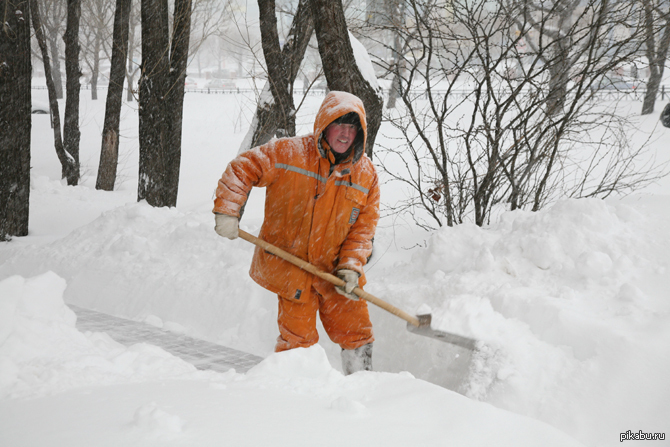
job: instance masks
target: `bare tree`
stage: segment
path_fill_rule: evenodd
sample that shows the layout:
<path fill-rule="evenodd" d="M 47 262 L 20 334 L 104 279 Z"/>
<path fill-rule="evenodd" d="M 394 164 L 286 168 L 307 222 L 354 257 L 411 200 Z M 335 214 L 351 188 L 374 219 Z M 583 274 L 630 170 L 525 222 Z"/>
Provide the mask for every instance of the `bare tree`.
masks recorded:
<path fill-rule="evenodd" d="M 42 20 L 41 20 L 49 46 L 50 52 L 50 59 L 52 63 L 52 74 L 58 100 L 63 98 L 63 82 L 61 72 L 61 42 L 66 24 L 67 8 L 66 0 L 38 0 Z"/>
<path fill-rule="evenodd" d="M 81 34 L 83 43 L 82 59 L 86 63 L 90 76 L 88 80 L 91 90 L 91 100 L 97 100 L 97 88 L 99 76 L 101 53 L 106 50 L 110 36 L 109 30 L 113 16 L 112 9 L 112 2 L 108 0 L 85 0 L 82 6 L 82 30 Z"/>
<path fill-rule="evenodd" d="M 530 2 L 453 0 L 451 11 L 432 0 L 408 0 L 398 53 L 407 69 L 399 71 L 402 106 L 388 112 L 388 118 L 404 142 L 403 147 L 387 147 L 380 162 L 389 173 L 416 191 L 403 206 L 415 213 L 418 224 L 426 227 L 457 224 L 469 219 L 481 226 L 489 221 L 493 207 L 540 209 L 547 201 L 560 197 L 606 196 L 615 191 L 628 191 L 641 186 L 662 173 L 657 167 L 641 163 L 645 156 L 643 147 L 633 147 L 622 129 L 628 128 L 624 117 L 617 115 L 615 107 L 594 100 L 602 95 L 597 89 L 600 79 L 637 55 L 640 28 L 628 25 L 639 23 L 635 8 L 626 3 L 591 0 L 582 2 L 569 18 L 564 15 L 564 9 L 555 7 L 526 13 Z"/>
<path fill-rule="evenodd" d="M 293 101 L 292 93 L 289 88 L 289 82 L 279 41 L 274 0 L 258 0 L 261 37 L 261 41 L 268 74 L 268 85 L 278 109 L 279 113 L 274 117 L 277 124 L 278 133 L 282 136 L 295 135 L 295 108 Z"/>
<path fill-rule="evenodd" d="M 31 106 L 31 83 L 30 10 L 28 0 L 0 0 L 0 13 L 2 13 L 2 28 L 0 34 L 0 241 L 7 241 L 13 236 L 24 236 L 28 234 L 29 214 L 30 179 Z"/>
<path fill-rule="evenodd" d="M 117 0 L 114 20 L 111 65 L 109 85 L 107 94 L 105 116 L 102 135 L 102 146 L 96 185 L 96 189 L 112 191 L 115 185 L 118 160 L 120 116 L 122 103 L 124 81 L 126 72 L 125 64 L 128 47 L 129 19 L 131 4 L 131 0 Z"/>
<path fill-rule="evenodd" d="M 268 80 L 260 96 L 253 120 L 246 137 L 243 141 L 240 150 L 242 152 L 256 146 L 263 144 L 276 135 L 278 137 L 295 135 L 295 108 L 293 100 L 293 86 L 310 39 L 313 32 L 313 21 L 307 0 L 300 0 L 284 45 L 280 50 L 274 1 L 259 0 L 260 16 L 260 23 L 263 51 L 267 66 Z"/>
<path fill-rule="evenodd" d="M 591 39 L 581 39 L 576 43 L 575 24 L 579 22 L 576 12 L 582 0 L 551 0 L 544 2 L 538 2 L 531 0 L 507 0 L 506 6 L 509 16 L 513 18 L 520 30 L 530 27 L 538 39 L 527 38 L 526 42 L 539 57 L 542 63 L 548 64 L 549 70 L 548 94 L 546 99 L 548 115 L 560 114 L 563 110 L 568 87 L 570 69 L 590 48 Z M 582 14 L 587 12 L 603 18 L 607 13 L 608 1 L 603 1 L 600 10 L 586 8 Z M 591 31 L 595 34 L 599 28 L 595 27 Z M 575 44 L 580 46 L 575 52 Z"/>
<path fill-rule="evenodd" d="M 211 37 L 219 33 L 231 23 L 232 8 L 230 0 L 222 2 L 218 0 L 199 0 L 193 4 L 193 9 L 191 19 L 191 36 L 189 44 L 189 53 L 196 57 L 199 65 L 201 54 L 201 49 Z M 200 65 L 197 71 L 201 74 Z"/>
<path fill-rule="evenodd" d="M 644 99 L 641 114 L 644 115 L 653 113 L 656 99 L 664 71 L 670 45 L 670 2 L 661 0 L 641 0 L 644 11 L 644 38 L 645 54 L 649 63 L 650 74 Z"/>
<path fill-rule="evenodd" d="M 188 55 L 190 28 L 191 0 L 175 0 L 174 19 L 171 36 L 168 25 L 168 0 L 142 0 L 142 57 L 141 76 L 139 85 L 140 97 L 139 123 L 140 141 L 140 155 L 138 200 L 146 200 L 151 206 L 175 206 L 177 199 L 181 153 L 181 141 L 183 106 L 184 85 Z"/>
<path fill-rule="evenodd" d="M 65 175 L 68 185 L 77 185 L 80 178 L 79 145 L 80 141 L 79 115 L 80 83 L 81 72 L 79 64 L 80 45 L 79 40 L 79 27 L 81 12 L 81 0 L 67 0 L 67 23 L 64 37 L 66 62 L 66 100 L 63 135 L 63 145 L 69 159 L 65 167 Z"/>
<path fill-rule="evenodd" d="M 126 66 L 124 75 L 126 80 L 127 87 L 126 92 L 126 101 L 131 102 L 135 100 L 136 91 L 134 90 L 135 80 L 135 76 L 140 72 L 140 65 L 136 60 L 136 55 L 141 53 L 140 42 L 137 36 L 141 16 L 140 11 L 140 2 L 137 1 L 131 4 L 128 21 L 128 39 L 126 54 Z M 106 58 L 111 62 L 113 50 L 111 45 L 102 45 L 101 48 Z M 111 77 L 111 69 L 110 71 L 110 79 Z"/>
<path fill-rule="evenodd" d="M 47 44 L 43 31 L 38 0 L 30 0 L 32 23 L 41 53 L 44 68 L 49 100 L 50 111 L 54 136 L 54 146 L 61 165 L 62 178 L 65 178 L 72 160 L 68 155 L 64 148 L 62 139 L 60 115 L 58 102 L 57 90 L 53 78 Z"/>

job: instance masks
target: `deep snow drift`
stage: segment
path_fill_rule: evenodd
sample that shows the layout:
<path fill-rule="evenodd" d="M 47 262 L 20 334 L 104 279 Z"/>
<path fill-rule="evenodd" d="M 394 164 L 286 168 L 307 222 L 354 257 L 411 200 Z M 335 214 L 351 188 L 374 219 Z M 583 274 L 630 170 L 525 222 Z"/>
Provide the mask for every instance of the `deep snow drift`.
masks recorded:
<path fill-rule="evenodd" d="M 245 374 L 204 372 L 156 347 L 140 343 L 126 348 L 100 333 L 81 333 L 74 328 L 75 316 L 61 300 L 65 281 L 50 272 L 30 279 L 14 276 L 0 282 L 2 332 L 0 336 L 0 386 L 4 396 L 0 403 L 0 440 L 3 445 L 101 446 L 146 445 L 442 445 L 447 439 L 460 445 L 543 445 L 566 446 L 579 444 L 564 434 L 542 423 L 506 412 L 413 378 L 410 374 L 362 373 L 346 377 L 332 368 L 321 346 L 273 355 Z"/>
<path fill-rule="evenodd" d="M 256 445 L 342 445 L 498 445 L 570 445 L 570 440 L 551 428 L 477 402 L 482 401 L 549 424 L 588 445 L 613 445 L 625 431 L 668 432 L 670 388 L 666 377 L 670 367 L 670 274 L 670 197 L 657 194 L 617 200 L 564 200 L 538 213 L 508 212 L 487 228 L 465 225 L 426 233 L 396 219 L 381 220 L 368 273 L 368 291 L 412 313 L 430 307 L 436 327 L 480 339 L 480 349 L 472 359 L 445 344 L 406 332 L 403 322 L 381 310 L 370 308 L 376 336 L 374 362 L 377 372 L 344 377 L 339 372 L 339 348 L 324 337 L 314 349 L 272 355 L 276 330 L 276 298 L 247 277 L 252 248 L 247 242 L 222 240 L 212 231 L 211 198 L 218 177 L 239 146 L 245 127 L 237 123 L 248 107 L 240 95 L 187 95 L 180 197 L 178 209 L 156 209 L 135 201 L 137 169 L 136 112 L 124 106 L 121 182 L 114 194 L 94 191 L 103 102 L 83 101 L 82 158 L 85 172 L 81 187 L 66 187 L 59 180 L 60 169 L 52 148 L 48 117 L 35 117 L 33 128 L 33 162 L 30 236 L 0 245 L 0 445 L 50 444 L 65 445 L 136 444 L 240 444 L 251 432 Z M 163 321 L 166 328 L 182 327 L 189 334 L 269 358 L 247 375 L 204 373 L 152 346 L 123 347 L 103 334 L 80 334 L 62 301 L 136 320 Z M 262 219 L 262 191 L 254 191 L 241 226 L 256 235 Z M 300 114 L 301 132 L 309 132 L 314 111 L 322 98 L 309 98 Z M 397 198 L 390 186 L 382 186 L 382 202 Z M 470 399 L 411 377 L 459 390 Z"/>

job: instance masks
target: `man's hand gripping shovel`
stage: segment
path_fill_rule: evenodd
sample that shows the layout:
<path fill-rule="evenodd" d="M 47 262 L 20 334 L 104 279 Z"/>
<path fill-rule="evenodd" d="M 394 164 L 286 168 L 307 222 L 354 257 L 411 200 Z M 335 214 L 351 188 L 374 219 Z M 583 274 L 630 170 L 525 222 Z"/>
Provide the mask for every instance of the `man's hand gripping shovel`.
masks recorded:
<path fill-rule="evenodd" d="M 353 292 L 359 297 L 377 306 L 406 321 L 408 330 L 413 333 L 456 345 L 471 351 L 475 350 L 476 341 L 470 338 L 447 332 L 436 330 L 431 328 L 431 320 L 432 318 L 430 314 L 413 316 L 402 310 L 359 288 L 355 288 Z M 239 237 L 295 265 L 304 270 L 337 286 L 341 287 L 345 285 L 344 281 L 336 276 L 325 272 L 313 265 L 240 229 L 239 232 Z"/>

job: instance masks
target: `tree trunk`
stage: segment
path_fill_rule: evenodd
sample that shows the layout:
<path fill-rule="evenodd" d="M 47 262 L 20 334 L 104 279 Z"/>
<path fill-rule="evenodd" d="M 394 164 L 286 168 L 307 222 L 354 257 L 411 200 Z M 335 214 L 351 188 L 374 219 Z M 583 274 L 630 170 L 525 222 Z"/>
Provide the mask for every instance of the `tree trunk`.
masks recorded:
<path fill-rule="evenodd" d="M 649 61 L 650 75 L 645 94 L 641 114 L 644 115 L 653 113 L 657 94 L 662 80 L 670 42 L 670 17 L 660 17 L 659 20 L 664 23 L 662 36 L 654 15 L 653 0 L 644 0 L 643 4 L 645 11 L 645 52 Z M 657 37 L 661 37 L 660 38 L 657 46 L 656 42 Z"/>
<path fill-rule="evenodd" d="M 61 165 L 61 172 L 62 178 L 65 178 L 70 160 L 63 146 L 61 131 L 61 126 L 57 90 L 52 75 L 51 65 L 47 47 L 46 39 L 42 28 L 41 17 L 37 0 L 30 0 L 31 14 L 32 21 L 37 41 L 41 51 L 44 68 L 49 100 L 53 132 L 54 132 L 54 146 Z"/>
<path fill-rule="evenodd" d="M 279 57 L 283 81 L 272 80 L 275 69 L 272 73 L 268 70 L 269 78 L 261 94 L 253 120 L 249 130 L 239 149 L 239 153 L 265 143 L 275 136 L 295 136 L 295 117 L 290 113 L 294 108 L 292 97 L 294 83 L 314 28 L 310 7 L 307 0 L 300 0 L 293 21 L 283 48 Z M 269 88 L 274 85 L 282 89 L 285 85 L 286 95 L 290 99 L 289 108 L 282 108 L 281 102 Z M 286 125 L 279 124 L 285 122 L 283 117 L 287 117 L 292 124 Z M 265 55 L 266 64 L 270 65 L 268 55 Z M 276 20 L 275 18 L 274 34 L 276 37 Z M 267 26 L 262 24 L 261 29 Z"/>
<path fill-rule="evenodd" d="M 49 47 L 50 57 L 50 61 L 52 65 L 52 74 L 57 95 L 57 99 L 61 99 L 64 97 L 63 82 L 61 70 L 61 47 L 60 43 L 63 36 L 63 30 L 66 21 L 67 9 L 66 0 L 38 0 L 39 6 L 42 12 L 40 17 L 45 32 Z"/>
<path fill-rule="evenodd" d="M 91 100 L 98 100 L 97 87 L 97 83 L 99 75 L 99 67 L 100 57 L 99 57 L 101 41 L 99 33 L 96 33 L 94 40 L 93 65 L 91 72 L 90 86 L 91 90 Z"/>
<path fill-rule="evenodd" d="M 268 84 L 279 113 L 276 115 L 278 136 L 295 135 L 295 110 L 292 95 L 289 89 L 288 78 L 282 58 L 282 53 L 279 42 L 274 0 L 258 0 L 261 41 L 268 74 Z"/>
<path fill-rule="evenodd" d="M 60 65 L 60 60 L 58 42 L 58 35 L 50 36 L 49 40 L 51 52 L 51 60 L 53 63 L 53 79 L 56 91 L 56 99 L 63 99 L 63 93 L 62 79 Z"/>
<path fill-rule="evenodd" d="M 187 72 L 190 31 L 191 27 L 192 0 L 175 0 L 173 24 L 173 31 L 170 55 L 170 70 L 169 74 L 170 86 L 166 101 L 170 115 L 170 136 L 168 143 L 166 187 L 169 200 L 169 206 L 176 206 L 178 193 L 181 155 L 182 130 L 183 126 L 183 109 L 185 86 L 185 80 Z"/>
<path fill-rule="evenodd" d="M 0 241 L 7 241 L 13 236 L 23 236 L 28 235 L 29 213 L 30 176 L 31 106 L 31 85 L 30 8 L 27 0 L 0 0 L 0 11 L 6 11 L 0 33 Z"/>
<path fill-rule="evenodd" d="M 401 95 L 401 77 L 405 67 L 405 59 L 401 54 L 402 46 L 400 33 L 402 29 L 401 25 L 405 19 L 405 1 L 393 0 L 387 3 L 388 11 L 391 22 L 389 25 L 393 40 L 393 50 L 392 48 L 393 62 L 392 67 L 393 75 L 391 87 L 389 93 L 389 97 L 386 106 L 389 109 L 395 108 L 396 101 Z"/>
<path fill-rule="evenodd" d="M 556 44 L 560 47 L 556 50 L 556 54 L 549 66 L 549 73 L 550 77 L 548 85 L 548 94 L 546 99 L 547 107 L 547 116 L 554 117 L 562 115 L 564 111 L 569 80 L 570 59 L 569 50 L 563 46 L 563 41 Z"/>
<path fill-rule="evenodd" d="M 151 206 L 176 206 L 180 163 L 184 84 L 186 72 L 190 26 L 191 0 L 176 0 L 173 29 L 172 48 L 168 32 L 168 5 L 166 0 L 142 0 L 142 63 L 139 87 L 140 95 L 139 125 L 140 137 L 140 155 L 138 200 L 146 200 Z"/>
<path fill-rule="evenodd" d="M 140 150 L 139 167 L 138 201 L 145 200 L 152 206 L 167 206 L 167 198 L 163 196 L 165 180 L 165 173 L 168 131 L 168 113 L 165 107 L 165 98 L 169 85 L 167 74 L 169 70 L 168 13 L 167 0 L 141 0 L 142 30 L 142 61 L 139 85 L 139 146 Z"/>
<path fill-rule="evenodd" d="M 79 65 L 79 24 L 81 13 L 81 0 L 67 0 L 68 9 L 66 30 L 64 34 L 66 62 L 66 102 L 63 135 L 64 149 L 71 158 L 67 166 L 66 178 L 68 185 L 77 185 L 80 177 L 79 154 L 80 133 L 79 124 L 80 79 L 81 73 Z"/>
<path fill-rule="evenodd" d="M 383 103 L 383 99 L 364 77 L 356 61 L 349 36 L 341 1 L 323 0 L 312 0 L 312 14 L 314 19 L 319 51 L 329 89 L 348 92 L 359 97 L 364 104 L 366 112 L 368 133 L 367 138 L 366 153 L 371 159 L 376 135 L 381 123 Z"/>
<path fill-rule="evenodd" d="M 656 97 L 657 97 L 663 74 L 664 69 L 664 65 L 657 65 L 652 63 L 650 66 L 650 76 L 647 84 L 642 107 L 641 115 L 646 115 L 654 112 Z"/>
<path fill-rule="evenodd" d="M 114 23 L 111 62 L 109 86 L 107 94 L 105 116 L 102 137 L 102 143 L 100 160 L 96 185 L 96 189 L 109 191 L 113 191 L 116 178 L 118 159 L 119 135 L 120 115 L 123 96 L 123 88 L 126 71 L 125 64 L 128 47 L 129 16 L 131 5 L 131 0 L 117 0 Z"/>
<path fill-rule="evenodd" d="M 133 91 L 134 85 L 134 78 L 138 68 L 134 66 L 135 33 L 136 24 L 136 20 L 133 19 L 134 15 L 131 7 L 129 18 L 129 33 L 128 48 L 127 69 L 126 73 L 127 83 L 127 94 L 126 99 L 128 103 L 134 101 L 134 95 Z"/>
<path fill-rule="evenodd" d="M 543 51 L 548 51 L 549 58 L 542 56 L 542 60 L 549 66 L 548 92 L 546 100 L 546 113 L 550 118 L 563 114 L 570 77 L 569 72 L 574 62 L 571 58 L 571 53 L 575 51 L 572 40 L 573 30 L 574 12 L 580 2 L 576 0 L 556 0 L 550 3 L 547 11 L 543 11 L 541 6 L 537 5 L 532 2 L 528 3 L 522 2 L 524 18 L 522 22 L 520 17 L 512 17 L 522 30 L 528 23 L 539 34 L 545 35 L 549 46 Z M 552 19 L 552 27 L 546 27 L 546 20 L 541 20 L 538 24 L 533 17 L 538 11 L 542 11 L 541 15 L 548 14 Z M 596 17 L 598 23 L 606 16 L 607 2 L 603 2 L 603 6 Z M 536 47 L 534 51 L 541 51 Z"/>

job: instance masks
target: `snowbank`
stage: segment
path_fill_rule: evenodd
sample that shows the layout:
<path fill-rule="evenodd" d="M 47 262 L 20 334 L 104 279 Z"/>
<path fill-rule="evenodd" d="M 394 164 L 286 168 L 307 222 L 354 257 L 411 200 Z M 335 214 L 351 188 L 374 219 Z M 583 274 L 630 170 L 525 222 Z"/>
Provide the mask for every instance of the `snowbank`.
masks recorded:
<path fill-rule="evenodd" d="M 655 427 L 660 433 L 670 418 L 670 408 L 665 404 L 670 396 L 670 387 L 663 377 L 670 368 L 670 304 L 667 299 L 669 236 L 663 210 L 667 210 L 669 200 L 639 199 L 635 201 L 567 200 L 538 213 L 518 211 L 505 214 L 499 223 L 483 229 L 469 224 L 439 230 L 428 239 L 426 249 L 416 250 L 410 262 L 401 262 L 376 274 L 384 280 L 371 280 L 370 291 L 412 310 L 431 307 L 436 327 L 480 339 L 480 350 L 474 355 L 469 375 L 459 384 L 460 390 L 470 397 L 544 420 L 588 443 L 608 445 L 607 436 L 637 427 Z M 446 385 L 452 384 L 446 365 L 453 360 L 445 347 L 422 345 L 424 356 L 414 354 L 417 347 L 405 342 L 406 337 L 398 337 L 390 343 L 400 348 L 394 357 L 409 356 L 426 379 Z M 660 208 L 645 206 L 651 200 Z M 384 333 L 387 340 L 394 334 Z"/>
<path fill-rule="evenodd" d="M 211 213 L 183 213 L 174 209 L 154 208 L 144 203 L 131 203 L 111 210 L 52 244 L 21 248 L 1 267 L 0 271 L 29 276 L 49 269 L 68 280 L 65 301 L 92 309 L 142 320 L 154 314 L 164 321 L 178 323 L 187 328 L 187 333 L 232 347 L 265 356 L 272 352 L 276 335 L 276 297 L 253 283 L 247 274 L 253 250 L 247 242 L 223 240 L 214 233 Z"/>
<path fill-rule="evenodd" d="M 76 316 L 64 303 L 62 298 L 66 285 L 66 281 L 51 272 L 28 279 L 18 276 L 13 276 L 0 282 L 0 397 L 34 397 L 89 385 L 101 386 L 121 382 L 133 382 L 151 379 L 173 378 L 195 372 L 195 367 L 155 346 L 141 343 L 126 347 L 116 342 L 104 333 L 91 333 L 83 334 L 75 328 Z"/>
<path fill-rule="evenodd" d="M 410 371 L 415 376 L 455 389 L 471 397 L 551 424 L 592 445 L 601 445 L 626 430 L 647 427 L 659 432 L 670 416 L 666 403 L 670 390 L 664 375 L 670 366 L 667 288 L 669 242 L 662 210 L 668 209 L 667 200 L 643 199 L 629 203 L 592 200 L 567 200 L 539 213 L 516 212 L 505 214 L 499 223 L 483 229 L 469 224 L 434 232 L 423 248 L 415 248 L 405 256 L 384 256 L 394 233 L 381 227 L 368 275 L 370 292 L 411 312 L 425 306 L 432 309 L 435 328 L 471 336 L 482 342 L 472 360 L 443 343 L 408 333 L 398 319 L 374 307 L 371 311 L 376 334 L 375 369 L 393 372 Z M 19 248 L 0 268 L 0 274 L 18 273 L 26 276 L 50 269 L 69 281 L 64 295 L 67 302 L 139 320 L 153 316 L 184 327 L 187 333 L 263 356 L 271 355 L 276 335 L 276 298 L 253 283 L 247 275 L 252 249 L 246 241 L 225 241 L 213 234 L 210 214 L 153 208 L 143 203 L 131 203 L 111 210 L 52 244 Z M 339 348 L 326 339 L 320 341 L 331 363 L 339 369 Z M 253 219 L 246 226 L 252 233 L 257 232 Z"/>
<path fill-rule="evenodd" d="M 52 272 L 30 279 L 14 276 L 0 282 L 2 332 L 0 338 L 0 437 L 3 445 L 101 446 L 109 445 L 221 445 L 221 441 L 234 445 L 388 445 L 443 445 L 444 440 L 470 446 L 506 445 L 513 446 L 555 445 L 559 446 L 580 445 L 566 435 L 542 423 L 477 402 L 414 378 L 410 374 L 362 373 L 346 377 L 332 368 L 323 349 L 318 346 L 272 355 L 245 375 L 194 371 L 194 367 L 153 346 L 140 344 L 125 348 L 103 334 L 80 333 L 74 327 L 76 317 L 61 299 L 66 282 Z"/>

